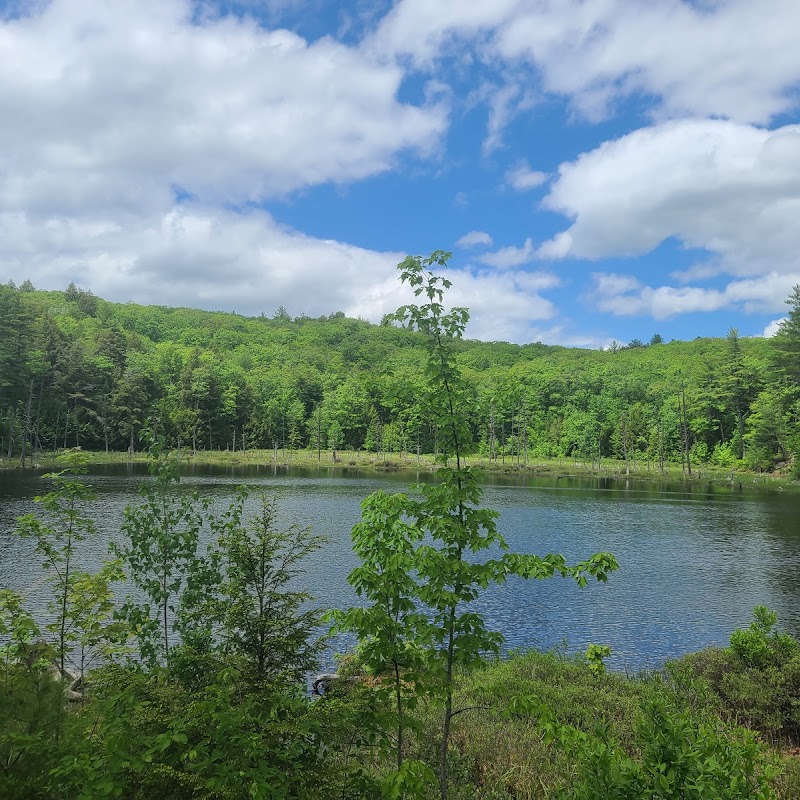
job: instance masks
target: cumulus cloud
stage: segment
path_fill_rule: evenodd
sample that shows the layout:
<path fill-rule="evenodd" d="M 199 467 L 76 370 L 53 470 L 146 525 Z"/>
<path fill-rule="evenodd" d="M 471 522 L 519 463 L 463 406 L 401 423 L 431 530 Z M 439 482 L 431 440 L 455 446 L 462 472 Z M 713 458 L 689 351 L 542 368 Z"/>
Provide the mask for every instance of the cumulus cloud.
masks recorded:
<path fill-rule="evenodd" d="M 527 238 L 522 247 L 510 246 L 505 247 L 493 252 L 480 255 L 477 259 L 486 265 L 501 269 L 508 269 L 520 266 L 530 262 L 535 258 L 535 249 L 531 238 Z"/>
<path fill-rule="evenodd" d="M 800 126 L 793 125 L 771 130 L 723 120 L 681 120 L 642 129 L 605 144 L 560 167 L 558 175 L 542 205 L 574 220 L 572 225 L 538 248 L 541 258 L 596 258 L 645 255 L 673 236 L 687 247 L 706 250 L 712 257 L 697 268 L 677 275 L 685 281 L 726 273 L 742 278 L 763 275 L 764 279 L 735 281 L 720 295 L 706 289 L 664 287 L 644 304 L 665 314 L 670 307 L 705 309 L 748 300 L 751 306 L 778 309 L 800 273 L 800 230 L 795 223 L 800 213 Z"/>
<path fill-rule="evenodd" d="M 620 316 L 634 316 L 647 315 L 657 319 L 666 319 L 683 313 L 716 311 L 721 309 L 735 307 L 747 312 L 773 311 L 782 306 L 792 286 L 800 280 L 800 272 L 788 275 L 774 272 L 755 279 L 733 280 L 720 289 L 702 287 L 646 286 L 632 276 L 609 273 L 598 273 L 593 276 L 592 300 L 600 310 Z"/>
<path fill-rule="evenodd" d="M 396 99 L 403 73 L 397 65 L 377 65 L 360 51 L 325 37 L 311 44 L 287 30 L 266 30 L 247 18 L 195 16 L 196 8 L 187 0 L 124 0 L 100 4 L 86 0 L 54 0 L 22 17 L 0 21 L 0 174 L 5 175 L 0 195 L 0 208 L 77 213 L 116 206 L 122 212 L 163 207 L 175 190 L 207 202 L 244 203 L 323 183 L 354 181 L 389 169 L 403 150 L 425 154 L 435 147 L 447 124 L 447 110 L 440 104 L 415 106 Z"/>
<path fill-rule="evenodd" d="M 583 0 L 543 0 L 533 3 L 516 0 L 455 4 L 447 0 L 401 0 L 385 18 L 371 41 L 376 50 L 410 57 L 419 68 L 428 68 L 439 58 L 453 54 L 470 44 L 486 63 L 510 66 L 529 65 L 544 90 L 570 97 L 581 112 L 590 117 L 606 115 L 617 99 L 635 94 L 655 98 L 654 111 L 659 116 L 722 116 L 746 122 L 765 122 L 797 105 L 796 91 L 800 73 L 800 52 L 794 35 L 800 24 L 800 8 L 794 0 L 770 0 L 766 4 L 743 0 L 729 0 L 723 3 L 691 3 L 680 0 L 605 0 L 596 3 Z"/>
<path fill-rule="evenodd" d="M 251 19 L 213 15 L 209 8 L 183 0 L 120 0 L 100 4 L 86 0 L 55 0 L 23 6 L 23 14 L 0 16 L 0 203 L 1 279 L 29 276 L 38 287 L 61 288 L 72 280 L 109 299 L 196 306 L 256 313 L 284 304 L 295 311 L 317 314 L 354 308 L 359 288 L 390 276 L 401 254 L 374 252 L 336 241 L 322 241 L 283 226 L 253 206 L 260 201 L 323 183 L 347 183 L 391 169 L 401 154 L 428 155 L 447 126 L 447 110 L 435 99 L 417 106 L 397 99 L 403 71 L 326 37 L 311 43 L 286 30 L 266 30 Z"/>
<path fill-rule="evenodd" d="M 311 42 L 287 30 L 269 30 L 252 19 L 220 15 L 210 5 L 188 0 L 53 0 L 20 4 L 25 13 L 0 15 L 0 225 L 6 277 L 30 276 L 37 285 L 56 286 L 74 280 L 110 298 L 232 308 L 253 314 L 280 304 L 313 315 L 338 309 L 375 319 L 397 304 L 393 265 L 403 256 L 306 236 L 256 209 L 261 202 L 325 184 L 346 184 L 396 168 L 402 157 L 424 158 L 437 151 L 448 128 L 451 72 L 440 68 L 442 58 L 492 89 L 483 96 L 490 109 L 484 155 L 501 147 L 508 122 L 545 92 L 563 95 L 589 119 L 610 114 L 621 97 L 645 96 L 655 123 L 561 165 L 544 204 L 570 221 L 537 251 L 531 240 L 479 256 L 475 261 L 500 272 L 460 270 L 475 319 L 471 334 L 524 340 L 567 335 L 558 324 L 535 328 L 530 321 L 552 319 L 556 309 L 540 294 L 555 285 L 552 275 L 519 269 L 536 259 L 642 256 L 670 237 L 709 254 L 708 260 L 671 277 L 684 285 L 730 274 L 728 286 L 649 286 L 623 275 L 600 275 L 595 286 L 598 305 L 614 314 L 649 313 L 661 318 L 690 310 L 779 308 L 800 273 L 800 126 L 756 127 L 797 106 L 800 53 L 794 42 L 800 8 L 793 0 L 701 2 L 678 0 L 502 0 L 457 4 L 443 0 L 398 0 L 371 34 L 352 46 L 327 37 Z M 508 186 L 521 193 L 541 185 L 550 177 L 521 162 L 504 176 Z M 474 230 L 457 241 L 457 247 L 493 246 L 490 235 Z M 479 201 L 477 189 L 453 196 L 454 207 Z M 265 0 L 273 12 L 297 7 L 297 0 Z M 403 86 L 413 67 L 434 73 Z M 255 0 L 242 0 L 235 6 L 262 8 Z"/>
<path fill-rule="evenodd" d="M 366 40 L 365 45 L 375 53 L 391 56 L 410 56 L 418 67 L 430 67 L 437 58 L 458 53 L 464 39 L 471 39 L 483 32 L 490 32 L 499 24 L 512 16 L 519 5 L 519 0 L 496 0 L 489 2 L 452 3 L 447 0 L 400 0 L 383 19 L 375 32 Z"/>
<path fill-rule="evenodd" d="M 405 253 L 373 251 L 336 241 L 318 239 L 279 224 L 266 212 L 255 210 L 239 213 L 187 202 L 170 208 L 166 213 L 120 225 L 112 220 L 85 223 L 53 218 L 43 226 L 17 214 L 0 214 L 0 238 L 4 243 L 6 269 L 16 279 L 30 278 L 35 285 L 62 288 L 72 281 L 108 299 L 227 310 L 255 316 L 283 305 L 293 314 L 316 316 L 339 310 L 377 322 L 403 303 L 415 301 L 409 289 L 398 282 L 395 268 Z M 447 271 L 454 284 L 447 301 L 470 308 L 472 315 L 468 336 L 524 342 L 537 335 L 536 322 L 554 317 L 556 307 L 540 293 L 557 285 L 557 279 L 546 273 L 509 272 L 499 276 L 456 268 Z"/>
<path fill-rule="evenodd" d="M 474 271 L 465 268 L 445 270 L 441 273 L 453 282 L 447 298 L 448 305 L 468 307 L 471 317 L 466 336 L 477 339 L 524 343 L 541 340 L 548 328 L 542 328 L 540 323 L 557 316 L 557 309 L 549 299 L 542 297 L 540 292 L 558 285 L 558 279 L 548 273 L 529 273 L 522 271 L 509 271 L 499 276 L 487 271 Z M 385 313 L 393 311 L 400 305 L 411 301 L 405 288 L 400 286 L 392 273 L 381 283 L 377 283 L 354 299 L 354 303 L 345 309 L 348 314 L 377 320 Z M 560 326 L 552 335 L 564 335 Z"/>
<path fill-rule="evenodd" d="M 492 237 L 487 233 L 483 231 L 471 231 L 457 239 L 456 246 L 460 248 L 469 248 L 479 246 L 491 246 L 493 242 Z"/>
<path fill-rule="evenodd" d="M 532 170 L 529 164 L 523 161 L 519 163 L 516 167 L 506 172 L 505 178 L 508 185 L 515 190 L 521 192 L 528 191 L 541 185 L 546 182 L 549 176 L 544 172 Z"/>
<path fill-rule="evenodd" d="M 764 329 L 761 336 L 766 338 L 770 338 L 776 335 L 781 325 L 785 320 L 787 318 L 779 318 L 770 322 Z"/>

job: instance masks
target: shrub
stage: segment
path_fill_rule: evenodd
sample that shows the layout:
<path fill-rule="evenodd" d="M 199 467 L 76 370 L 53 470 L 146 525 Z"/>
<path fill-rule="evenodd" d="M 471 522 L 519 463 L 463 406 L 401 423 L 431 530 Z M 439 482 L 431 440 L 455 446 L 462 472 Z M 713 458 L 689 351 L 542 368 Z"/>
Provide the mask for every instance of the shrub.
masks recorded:
<path fill-rule="evenodd" d="M 771 785 L 779 769 L 749 731 L 726 729 L 716 723 L 698 721 L 687 713 L 670 708 L 662 699 L 645 705 L 636 729 L 636 738 L 640 756 L 632 757 L 621 748 L 609 734 L 607 727 L 599 729 L 594 736 L 559 725 L 543 726 L 575 758 L 575 774 L 571 787 L 559 795 L 565 800 L 640 800 L 645 797 L 663 800 L 765 800 L 776 797 Z"/>
<path fill-rule="evenodd" d="M 772 665 L 781 666 L 800 653 L 800 643 L 791 635 L 776 631 L 777 614 L 764 606 L 756 606 L 753 611 L 753 621 L 748 628 L 734 631 L 730 639 L 731 650 L 746 666 L 762 669 Z"/>
<path fill-rule="evenodd" d="M 736 722 L 758 731 L 773 742 L 800 743 L 800 643 L 788 634 L 776 631 L 777 616 L 764 606 L 754 608 L 754 620 L 748 628 L 734 631 L 729 648 L 711 648 L 685 657 L 669 668 L 674 676 L 688 668 L 713 695 L 711 701 L 723 715 Z"/>

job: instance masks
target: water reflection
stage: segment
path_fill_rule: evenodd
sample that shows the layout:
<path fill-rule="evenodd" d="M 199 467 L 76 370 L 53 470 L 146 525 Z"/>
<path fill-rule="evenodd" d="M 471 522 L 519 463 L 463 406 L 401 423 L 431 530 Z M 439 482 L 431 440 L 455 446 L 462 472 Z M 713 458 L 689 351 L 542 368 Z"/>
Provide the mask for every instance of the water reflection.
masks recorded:
<path fill-rule="evenodd" d="M 764 604 L 776 609 L 783 627 L 800 636 L 800 589 L 797 579 L 800 556 L 800 497 L 790 493 L 739 492 L 736 487 L 686 488 L 683 484 L 627 485 L 606 479 L 525 479 L 502 475 L 486 487 L 485 503 L 501 512 L 500 527 L 512 549 L 532 553 L 562 552 L 572 561 L 604 549 L 616 554 L 622 569 L 605 585 L 592 585 L 583 590 L 562 579 L 539 582 L 514 581 L 488 591 L 478 604 L 492 625 L 503 632 L 509 647 L 553 647 L 566 639 L 570 649 L 583 649 L 588 642 L 607 643 L 613 648 L 612 666 L 634 669 L 661 664 L 664 659 L 714 643 L 725 644 L 732 629 L 747 624 L 753 605 Z M 275 469 L 270 467 L 194 467 L 187 470 L 182 484 L 212 496 L 220 507 L 231 498 L 235 486 L 244 482 L 254 494 L 268 490 L 279 502 L 279 523 L 309 525 L 327 537 L 327 545 L 308 561 L 307 585 L 322 606 L 344 606 L 356 601 L 345 577 L 356 563 L 350 548 L 349 531 L 359 516 L 361 499 L 372 490 L 403 491 L 416 476 L 396 473 L 363 475 L 351 470 Z M 34 473 L 0 473 L 0 585 L 25 591 L 31 605 L 41 612 L 45 596 L 33 543 L 13 535 L 14 518 L 33 509 L 33 496 L 47 489 Z M 100 534 L 81 545 L 80 566 L 93 568 L 106 556 L 109 541 L 118 537 L 124 506 L 136 500 L 136 487 L 147 475 L 143 464 L 117 464 L 94 469 L 88 477 L 100 497 L 93 510 Z"/>

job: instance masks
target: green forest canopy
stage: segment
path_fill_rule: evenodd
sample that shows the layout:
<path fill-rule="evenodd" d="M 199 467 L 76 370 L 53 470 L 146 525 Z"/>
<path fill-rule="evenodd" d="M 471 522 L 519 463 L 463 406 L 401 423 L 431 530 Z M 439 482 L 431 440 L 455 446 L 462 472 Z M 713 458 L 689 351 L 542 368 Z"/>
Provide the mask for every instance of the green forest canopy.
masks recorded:
<path fill-rule="evenodd" d="M 0 453 L 25 459 L 32 451 L 77 446 L 93 450 L 140 450 L 139 430 L 153 420 L 172 444 L 202 450 L 285 447 L 431 453 L 438 449 L 436 429 L 428 419 L 421 372 L 423 345 L 419 335 L 405 329 L 347 318 L 340 312 L 322 318 L 291 317 L 282 309 L 271 318 L 179 308 L 110 303 L 72 285 L 64 292 L 37 291 L 29 284 L 0 286 Z M 789 300 L 790 314 L 776 339 L 743 338 L 733 329 L 723 338 L 663 343 L 657 335 L 647 347 L 638 341 L 603 351 L 536 344 L 466 341 L 457 344 L 459 362 L 473 391 L 472 450 L 488 456 L 572 457 L 590 460 L 602 457 L 680 461 L 688 448 L 693 462 L 768 469 L 791 464 L 800 443 L 800 287 Z"/>

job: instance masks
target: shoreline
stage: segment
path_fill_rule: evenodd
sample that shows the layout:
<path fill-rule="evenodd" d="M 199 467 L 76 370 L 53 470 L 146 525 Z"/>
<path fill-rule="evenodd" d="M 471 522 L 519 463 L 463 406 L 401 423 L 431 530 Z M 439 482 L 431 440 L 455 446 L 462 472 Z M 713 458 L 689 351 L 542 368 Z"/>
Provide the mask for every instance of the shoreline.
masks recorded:
<path fill-rule="evenodd" d="M 528 458 L 526 463 L 514 456 L 492 460 L 482 456 L 466 456 L 465 464 L 478 469 L 488 478 L 495 476 L 524 478 L 579 479 L 608 480 L 628 488 L 629 483 L 650 486 L 666 483 L 680 483 L 689 488 L 711 487 L 744 490 L 800 491 L 800 482 L 785 474 L 759 473 L 709 465 L 693 465 L 691 477 L 678 464 L 666 463 L 663 472 L 652 462 L 631 462 L 627 471 L 624 460 L 602 459 L 600 463 L 566 458 Z M 432 473 L 440 466 L 429 453 L 424 455 L 392 453 L 379 454 L 362 451 L 337 451 L 335 459 L 331 451 L 323 451 L 270 449 L 241 451 L 178 451 L 181 465 L 240 468 L 257 467 L 317 469 L 321 471 L 344 470 L 397 474 Z M 89 466 L 147 463 L 147 453 L 86 451 Z M 0 458 L 0 471 L 19 471 L 54 470 L 61 467 L 56 455 L 40 455 L 33 464 L 22 467 L 17 459 Z"/>

